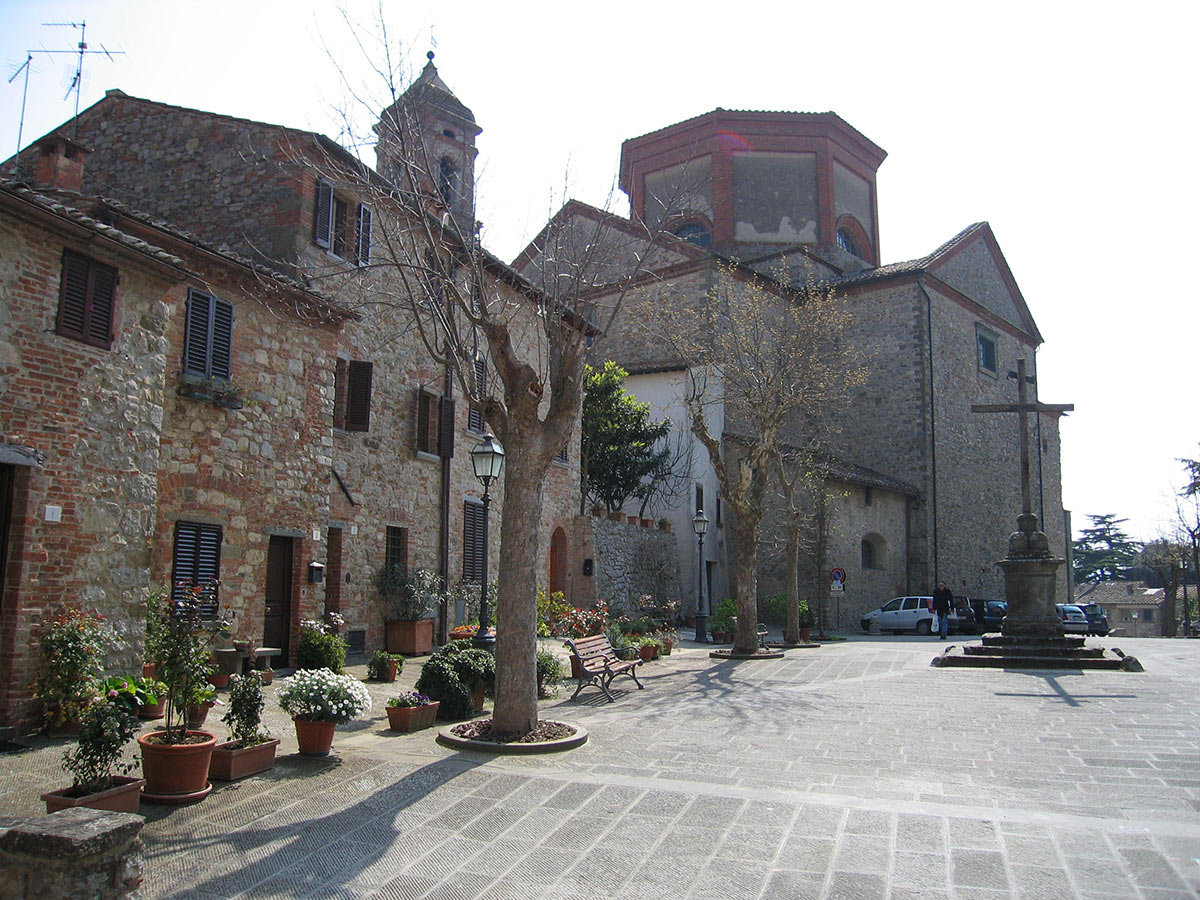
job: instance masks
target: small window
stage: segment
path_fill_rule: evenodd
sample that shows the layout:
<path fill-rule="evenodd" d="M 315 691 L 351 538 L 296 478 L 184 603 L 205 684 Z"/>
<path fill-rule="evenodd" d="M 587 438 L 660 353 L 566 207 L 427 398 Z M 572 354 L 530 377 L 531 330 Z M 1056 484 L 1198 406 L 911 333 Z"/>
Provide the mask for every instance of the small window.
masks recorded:
<path fill-rule="evenodd" d="M 485 542 L 487 538 L 484 526 L 484 507 L 481 501 L 467 500 L 464 504 L 463 549 L 463 580 L 480 584 L 485 578 L 483 559 Z"/>
<path fill-rule="evenodd" d="M 350 431 L 367 432 L 370 427 L 370 414 L 373 368 L 373 362 L 339 359 L 335 365 L 334 427 Z"/>
<path fill-rule="evenodd" d="M 977 325 L 977 338 L 978 366 L 981 371 L 994 376 L 998 374 L 997 336 Z"/>
<path fill-rule="evenodd" d="M 1145 609 L 1143 612 L 1143 621 L 1151 624 L 1154 620 L 1154 610 L 1150 609 Z"/>
<path fill-rule="evenodd" d="M 408 529 L 402 527 L 386 526 L 385 564 L 390 566 L 396 564 L 408 567 Z"/>
<path fill-rule="evenodd" d="M 437 396 L 423 389 L 419 389 L 417 393 L 416 438 L 416 451 L 433 455 L 437 454 L 439 426 L 439 405 Z"/>
<path fill-rule="evenodd" d="M 217 525 L 180 521 L 175 526 L 173 553 L 172 590 L 174 600 L 178 602 L 188 596 L 197 588 L 206 588 L 205 596 L 206 604 L 202 609 L 202 617 L 209 619 L 216 617 L 218 605 L 217 587 L 220 573 L 220 551 L 222 540 L 222 528 Z"/>
<path fill-rule="evenodd" d="M 865 570 L 877 569 L 875 550 L 873 544 L 867 539 L 861 540 L 861 568 Z"/>
<path fill-rule="evenodd" d="M 722 525 L 722 503 L 719 494 L 715 499 L 715 523 L 718 527 Z"/>
<path fill-rule="evenodd" d="M 357 228 L 356 227 L 357 243 L 355 260 L 358 266 L 369 265 L 371 249 L 372 211 L 368 205 L 360 205 L 358 209 Z"/>
<path fill-rule="evenodd" d="M 685 224 L 677 228 L 673 232 L 674 236 L 700 247 L 705 248 L 711 246 L 711 237 L 709 231 L 702 225 L 694 222 Z"/>
<path fill-rule="evenodd" d="M 868 486 L 864 488 L 864 506 L 871 506 L 873 502 L 873 495 L 872 488 Z"/>
<path fill-rule="evenodd" d="M 474 377 L 474 388 L 477 396 L 485 396 L 487 389 L 487 371 L 486 360 L 478 357 L 474 361 L 473 373 Z M 482 409 L 473 404 L 469 406 L 468 417 L 468 429 L 473 432 L 483 434 L 486 430 L 486 425 Z"/>
<path fill-rule="evenodd" d="M 457 209 L 460 197 L 460 170 L 449 158 L 442 158 L 439 162 L 439 174 L 438 191 L 444 202 L 452 209 Z"/>
<path fill-rule="evenodd" d="M 695 486 L 695 492 L 694 501 L 695 505 L 694 512 L 697 513 L 704 509 L 704 488 L 702 484 L 698 483 Z"/>
<path fill-rule="evenodd" d="M 858 256 L 858 251 L 852 238 L 846 229 L 838 229 L 836 232 L 836 238 L 837 244 L 840 248 L 848 253 Z"/>
<path fill-rule="evenodd" d="M 318 177 L 316 184 L 313 223 L 313 241 L 343 259 L 350 259 L 358 265 L 367 265 L 370 256 L 372 212 L 367 205 L 358 205 L 352 217 L 349 212 L 354 208 L 351 202 L 337 195 L 328 181 Z"/>
<path fill-rule="evenodd" d="M 117 273 L 115 269 L 65 249 L 63 255 L 57 323 L 57 334 L 105 349 L 111 349 L 115 291 Z"/>
<path fill-rule="evenodd" d="M 234 318 L 233 306 L 229 302 L 193 289 L 189 293 L 186 306 L 184 368 L 185 373 L 207 378 L 230 380 L 232 376 L 232 346 Z"/>
<path fill-rule="evenodd" d="M 565 444 L 555 456 L 553 461 L 558 463 L 565 464 L 569 463 L 568 447 Z"/>

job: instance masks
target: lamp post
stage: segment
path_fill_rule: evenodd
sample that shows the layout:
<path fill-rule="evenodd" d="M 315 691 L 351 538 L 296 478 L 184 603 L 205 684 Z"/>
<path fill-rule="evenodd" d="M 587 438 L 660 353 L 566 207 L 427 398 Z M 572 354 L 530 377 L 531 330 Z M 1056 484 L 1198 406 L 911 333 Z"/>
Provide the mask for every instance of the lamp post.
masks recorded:
<path fill-rule="evenodd" d="M 703 544 L 709 521 L 701 508 L 692 519 L 693 529 L 698 538 L 698 596 L 696 616 L 696 630 L 695 641 L 702 643 L 708 642 L 707 624 L 709 618 L 705 602 Z"/>
<path fill-rule="evenodd" d="M 489 431 L 470 452 L 474 474 L 483 486 L 483 517 L 481 591 L 479 627 L 472 642 L 474 647 L 494 651 L 495 636 L 490 633 L 488 607 L 488 544 L 489 528 L 490 484 L 500 476 L 504 460 L 504 450 Z"/>

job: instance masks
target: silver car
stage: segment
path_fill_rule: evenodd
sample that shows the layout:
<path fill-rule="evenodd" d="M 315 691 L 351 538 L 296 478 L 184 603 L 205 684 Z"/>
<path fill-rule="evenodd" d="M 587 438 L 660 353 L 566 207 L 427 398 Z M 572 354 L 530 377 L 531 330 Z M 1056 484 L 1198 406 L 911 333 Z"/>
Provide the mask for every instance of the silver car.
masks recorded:
<path fill-rule="evenodd" d="M 862 617 L 861 624 L 863 632 L 871 632 L 876 625 L 880 633 L 912 631 L 925 635 L 930 634 L 933 628 L 934 615 L 931 596 L 907 596 L 894 598 L 880 608 L 867 613 Z"/>
<path fill-rule="evenodd" d="M 1067 604 L 1056 604 L 1056 608 L 1062 619 L 1062 627 L 1064 632 L 1086 634 L 1089 630 L 1089 624 L 1087 616 L 1079 606 Z"/>

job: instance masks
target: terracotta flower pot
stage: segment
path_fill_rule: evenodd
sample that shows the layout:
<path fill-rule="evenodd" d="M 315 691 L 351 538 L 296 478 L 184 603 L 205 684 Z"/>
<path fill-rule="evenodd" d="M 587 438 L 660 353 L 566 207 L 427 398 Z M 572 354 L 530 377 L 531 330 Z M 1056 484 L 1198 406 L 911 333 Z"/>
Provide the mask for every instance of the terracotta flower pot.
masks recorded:
<path fill-rule="evenodd" d="M 409 655 L 419 655 L 431 653 L 432 645 L 434 619 L 422 619 L 414 621 L 388 620 L 385 624 L 386 630 L 386 648 L 388 653 L 399 653 Z"/>
<path fill-rule="evenodd" d="M 215 687 L 220 688 L 224 688 L 228 686 L 230 675 L 228 674 L 213 674 L 209 676 L 209 682 Z"/>
<path fill-rule="evenodd" d="M 154 704 L 143 704 L 138 706 L 137 714 L 140 719 L 152 720 L 164 718 L 165 713 L 166 701 L 164 700 Z"/>
<path fill-rule="evenodd" d="M 427 728 L 433 725 L 440 705 L 440 701 L 435 701 L 425 705 L 414 707 L 386 707 L 390 730 L 400 732 L 410 732 Z"/>
<path fill-rule="evenodd" d="M 294 721 L 300 754 L 304 756 L 325 756 L 329 754 L 337 724 L 331 721 L 310 721 L 296 718 Z"/>
<path fill-rule="evenodd" d="M 68 808 L 81 807 L 120 812 L 138 813 L 142 787 L 145 783 L 144 779 L 127 776 L 113 776 L 114 785 L 107 790 L 77 797 L 70 796 L 74 788 L 66 788 L 42 794 L 41 799 L 45 802 L 47 814 Z"/>
<path fill-rule="evenodd" d="M 652 645 L 641 645 L 638 649 L 641 659 L 645 661 L 650 661 L 654 659 L 656 648 Z"/>
<path fill-rule="evenodd" d="M 475 708 L 474 712 L 477 714 L 483 712 L 485 700 L 485 690 L 479 690 L 477 691 L 471 691 L 471 695 Z"/>
<path fill-rule="evenodd" d="M 800 643 L 809 643 L 811 638 L 812 628 L 800 628 L 799 633 Z"/>
<path fill-rule="evenodd" d="M 259 670 L 262 685 L 267 685 L 273 683 L 274 673 L 274 669 L 270 668 Z"/>
<path fill-rule="evenodd" d="M 225 781 L 236 780 L 271 769 L 275 764 L 277 747 L 280 742 L 277 738 L 261 743 L 242 747 L 236 742 L 226 742 L 216 745 L 213 750 L 209 773 L 210 778 Z"/>
<path fill-rule="evenodd" d="M 153 663 L 144 663 L 142 671 L 143 677 L 148 680 L 157 680 L 157 665 Z"/>
<path fill-rule="evenodd" d="M 143 774 L 146 781 L 142 797 L 150 802 L 173 803 L 186 803 L 200 800 L 213 789 L 207 778 L 216 737 L 207 732 L 190 729 L 187 733 L 196 743 L 168 744 L 155 743 L 155 739 L 166 733 L 158 731 L 138 736 L 137 741 L 141 749 Z"/>
<path fill-rule="evenodd" d="M 187 711 L 187 727 L 190 729 L 199 729 L 204 723 L 210 710 L 214 704 L 211 700 L 203 703 L 190 705 Z"/>

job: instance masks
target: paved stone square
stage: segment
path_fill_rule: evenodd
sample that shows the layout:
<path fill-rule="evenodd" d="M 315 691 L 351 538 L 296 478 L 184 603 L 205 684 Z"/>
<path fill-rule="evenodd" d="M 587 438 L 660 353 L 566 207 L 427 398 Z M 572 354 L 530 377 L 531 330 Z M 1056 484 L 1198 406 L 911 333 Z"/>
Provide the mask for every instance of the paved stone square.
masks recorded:
<path fill-rule="evenodd" d="M 580 749 L 548 757 L 495 757 L 441 748 L 430 732 L 390 735 L 381 702 L 397 686 L 373 686 L 373 718 L 339 728 L 332 757 L 323 760 L 299 758 L 288 720 L 273 710 L 269 725 L 285 741 L 273 772 L 219 788 L 200 804 L 177 808 L 142 805 L 147 859 L 145 898 L 294 898 L 408 900 L 570 900 L 595 897 L 778 900 L 990 900 L 1162 900 L 1200 897 L 1200 640 L 1113 639 L 1106 642 L 1142 659 L 1146 672 L 1042 672 L 930 668 L 929 661 L 945 645 L 930 637 L 855 638 L 768 662 L 718 662 L 694 644 L 644 668 L 645 691 L 622 678 L 615 704 L 587 689 L 577 704 L 566 701 L 574 685 L 543 705 L 542 716 L 582 723 L 592 736 Z M 64 782 L 57 763 L 63 744 L 37 738 L 35 750 L 0 756 L 4 778 L 0 814 L 38 812 L 37 794 Z M 410 685 L 419 666 L 410 661 L 400 686 Z"/>

